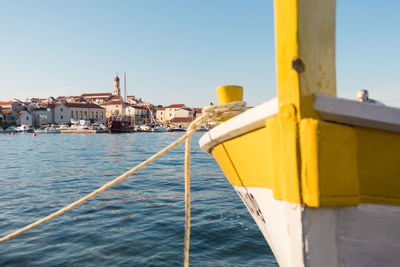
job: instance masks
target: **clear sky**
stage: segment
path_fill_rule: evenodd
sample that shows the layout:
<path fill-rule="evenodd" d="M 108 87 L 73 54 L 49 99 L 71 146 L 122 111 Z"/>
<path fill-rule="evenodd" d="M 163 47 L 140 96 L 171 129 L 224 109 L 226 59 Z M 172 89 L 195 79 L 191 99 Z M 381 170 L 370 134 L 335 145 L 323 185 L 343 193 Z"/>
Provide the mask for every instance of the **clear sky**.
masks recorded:
<path fill-rule="evenodd" d="M 215 87 L 234 83 L 245 87 L 244 99 L 251 105 L 259 104 L 276 95 L 273 14 L 273 2 L 269 0 L 120 0 L 111 1 L 93 0 L 78 1 L 74 0 L 64 1 L 23 0 L 13 1 L 0 0 L 0 100 L 10 100 L 15 97 L 23 100 L 27 97 L 41 97 L 67 95 L 79 95 L 83 93 L 112 92 L 113 78 L 117 72 L 122 76 L 126 71 L 128 95 L 134 95 L 154 104 L 184 103 L 189 106 L 205 106 L 211 101 L 216 103 Z M 364 88 L 370 90 L 370 97 L 391 105 L 400 107 L 400 6 L 400 1 L 375 1 L 337 0 L 337 86 L 338 96 L 354 98 L 358 90 Z"/>

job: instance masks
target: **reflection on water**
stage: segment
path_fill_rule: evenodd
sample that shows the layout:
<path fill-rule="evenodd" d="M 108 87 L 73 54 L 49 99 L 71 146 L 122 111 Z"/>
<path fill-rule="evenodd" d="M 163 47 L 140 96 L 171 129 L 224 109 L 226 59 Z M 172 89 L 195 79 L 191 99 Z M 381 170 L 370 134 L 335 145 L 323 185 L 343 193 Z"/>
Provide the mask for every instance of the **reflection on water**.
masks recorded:
<path fill-rule="evenodd" d="M 184 212 L 183 144 L 121 183 L 71 211 L 13 240 L 0 245 L 0 266 L 118 266 L 122 265 L 137 266 L 182 266 L 183 256 Z M 90 135 L 68 134 L 40 135 L 34 138 L 30 135 L 20 134 L 14 136 L 0 135 L 0 234 L 4 235 L 33 221 L 47 215 L 87 194 L 138 164 L 179 137 L 183 133 L 152 134 L 144 133 L 115 135 L 104 134 Z M 196 134 L 193 141 L 191 178 L 192 194 L 192 224 L 190 262 L 192 266 L 276 266 L 276 262 L 258 229 L 234 191 L 223 176 L 218 166 L 210 156 L 200 151 L 196 143 L 201 134 Z"/>

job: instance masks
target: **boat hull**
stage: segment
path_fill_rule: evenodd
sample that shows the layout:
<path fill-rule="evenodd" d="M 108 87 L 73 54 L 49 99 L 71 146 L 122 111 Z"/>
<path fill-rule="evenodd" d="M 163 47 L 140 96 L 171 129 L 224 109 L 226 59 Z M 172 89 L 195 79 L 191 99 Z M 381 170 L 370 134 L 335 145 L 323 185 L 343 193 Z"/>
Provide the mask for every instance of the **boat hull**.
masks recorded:
<path fill-rule="evenodd" d="M 268 242 L 280 266 L 397 266 L 400 261 L 400 227 L 400 197 L 399 182 L 400 167 L 395 156 L 400 148 L 399 134 L 378 129 L 372 129 L 359 126 L 349 126 L 314 120 L 304 120 L 298 125 L 291 120 L 285 121 L 290 114 L 278 112 L 278 105 L 274 99 L 231 119 L 211 130 L 200 139 L 200 145 L 203 151 L 213 155 L 227 178 L 238 193 Z M 298 133 L 301 138 L 297 143 Z"/>
<path fill-rule="evenodd" d="M 399 249 L 400 245 L 400 230 L 398 226 L 400 219 L 400 206 L 364 204 L 352 207 L 313 208 L 302 205 L 276 200 L 271 189 L 258 187 L 251 187 L 233 186 L 252 216 L 271 248 L 280 266 L 397 266 L 400 261 Z"/>
<path fill-rule="evenodd" d="M 115 120 L 109 122 L 109 132 L 112 133 L 129 133 L 133 132 L 134 129 L 133 128 L 128 121 L 115 121 Z"/>
<path fill-rule="evenodd" d="M 133 128 L 110 128 L 109 131 L 111 133 L 131 133 L 133 132 Z"/>

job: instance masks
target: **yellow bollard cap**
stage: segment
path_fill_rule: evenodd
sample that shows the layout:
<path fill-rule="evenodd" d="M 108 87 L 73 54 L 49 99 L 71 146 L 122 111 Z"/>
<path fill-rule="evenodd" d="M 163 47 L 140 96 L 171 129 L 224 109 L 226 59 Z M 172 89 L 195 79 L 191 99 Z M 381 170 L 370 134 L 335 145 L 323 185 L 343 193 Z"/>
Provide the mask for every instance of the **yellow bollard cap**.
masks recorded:
<path fill-rule="evenodd" d="M 222 85 L 224 86 L 220 86 L 216 89 L 218 100 L 218 104 L 221 105 L 227 104 L 232 102 L 241 101 L 243 100 L 243 87 L 235 85 Z M 220 119 L 221 122 L 225 121 L 231 118 L 233 116 L 231 116 Z"/>
<path fill-rule="evenodd" d="M 229 104 L 228 103 L 244 100 L 243 99 L 243 87 L 235 85 L 222 85 L 224 86 L 220 86 L 216 89 L 219 105 Z"/>

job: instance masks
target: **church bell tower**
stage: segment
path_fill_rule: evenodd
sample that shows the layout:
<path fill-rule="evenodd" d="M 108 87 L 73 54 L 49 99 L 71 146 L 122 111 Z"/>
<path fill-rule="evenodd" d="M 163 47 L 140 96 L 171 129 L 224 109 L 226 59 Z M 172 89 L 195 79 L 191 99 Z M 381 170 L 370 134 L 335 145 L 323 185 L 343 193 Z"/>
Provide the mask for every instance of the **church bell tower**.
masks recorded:
<path fill-rule="evenodd" d="M 120 80 L 117 74 L 114 79 L 114 84 L 113 95 L 118 96 L 120 96 L 120 87 L 119 82 Z"/>

